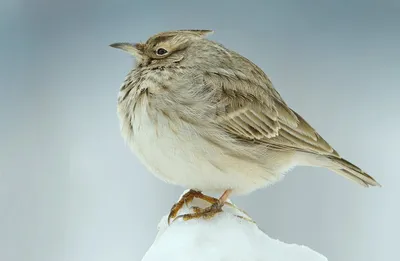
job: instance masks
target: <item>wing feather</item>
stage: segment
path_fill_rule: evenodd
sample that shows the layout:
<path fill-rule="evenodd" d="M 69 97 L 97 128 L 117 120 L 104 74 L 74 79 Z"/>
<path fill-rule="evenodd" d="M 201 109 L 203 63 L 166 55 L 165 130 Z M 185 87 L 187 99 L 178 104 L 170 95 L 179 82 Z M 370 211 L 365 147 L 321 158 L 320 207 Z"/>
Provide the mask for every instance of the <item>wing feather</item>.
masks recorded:
<path fill-rule="evenodd" d="M 252 72 L 253 76 L 265 77 L 264 81 L 259 79 L 252 80 L 244 78 L 244 74 L 235 74 L 227 69 L 220 72 L 207 73 L 204 77 L 205 84 L 212 86 L 214 90 L 217 90 L 218 102 L 217 106 L 222 108 L 222 112 L 217 115 L 217 123 L 230 135 L 244 139 L 262 142 L 270 146 L 271 148 L 284 149 L 290 148 L 295 150 L 325 155 L 337 155 L 336 151 L 297 113 L 288 107 L 273 87 L 270 81 L 264 74 L 260 74 L 260 71 Z M 260 83 L 266 83 L 264 86 Z"/>

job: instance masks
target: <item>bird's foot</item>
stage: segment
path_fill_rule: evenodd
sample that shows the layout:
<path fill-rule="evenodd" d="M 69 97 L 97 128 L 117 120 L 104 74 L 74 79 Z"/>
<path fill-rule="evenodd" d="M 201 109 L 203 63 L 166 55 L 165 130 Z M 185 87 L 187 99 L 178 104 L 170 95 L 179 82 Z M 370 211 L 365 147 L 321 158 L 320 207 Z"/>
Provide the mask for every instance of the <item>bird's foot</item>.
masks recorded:
<path fill-rule="evenodd" d="M 211 206 L 204 208 L 195 207 L 191 207 L 191 209 L 195 212 L 190 214 L 185 214 L 177 216 L 174 220 L 181 218 L 185 221 L 189 221 L 188 220 L 201 218 L 205 219 L 209 219 L 213 217 L 218 213 L 222 212 L 222 208 L 224 205 L 224 203 L 217 200 L 218 201 L 214 203 L 213 202 Z"/>
<path fill-rule="evenodd" d="M 171 224 L 171 219 L 175 220 L 181 218 L 185 221 L 200 218 L 209 219 L 213 217 L 218 213 L 222 212 L 223 205 L 227 205 L 243 213 L 248 217 L 237 215 L 235 215 L 236 217 L 255 223 L 249 216 L 246 212 L 238 208 L 233 204 L 227 201 L 229 195 L 231 194 L 232 190 L 226 190 L 219 199 L 202 194 L 200 191 L 190 190 L 184 194 L 178 202 L 174 204 L 172 208 L 168 217 L 168 224 Z M 177 216 L 178 212 L 181 210 L 184 205 L 188 206 L 195 198 L 201 199 L 211 204 L 211 206 L 204 208 L 193 206 L 190 208 L 194 213 L 189 214 L 185 214 Z"/>
<path fill-rule="evenodd" d="M 201 193 L 196 191 L 192 192 L 192 194 L 196 196 L 191 198 L 192 201 L 194 197 L 196 197 L 202 199 L 210 203 L 212 205 L 206 208 L 192 207 L 194 213 L 190 214 L 186 214 L 180 215 L 173 220 L 175 220 L 179 218 L 181 218 L 185 221 L 193 219 L 202 218 L 209 219 L 215 216 L 216 213 L 222 212 L 222 207 L 223 207 L 232 191 L 230 188 L 223 193 L 219 199 L 207 196 Z M 171 211 L 172 213 L 173 209 L 174 211 L 175 205 Z M 183 198 L 185 197 L 187 193 L 182 197 Z M 175 217 L 177 212 L 176 210 L 175 215 Z M 179 210 L 182 206 L 178 209 L 179 212 Z"/>
<path fill-rule="evenodd" d="M 189 190 L 188 192 L 184 194 L 178 202 L 174 204 L 172 208 L 168 217 L 168 224 L 172 223 L 171 222 L 171 219 L 176 219 L 178 213 L 182 208 L 184 205 L 188 206 L 193 200 L 194 198 L 198 198 L 208 202 L 211 204 L 214 204 L 219 202 L 218 198 L 211 197 L 203 194 L 199 191 L 193 190 Z"/>

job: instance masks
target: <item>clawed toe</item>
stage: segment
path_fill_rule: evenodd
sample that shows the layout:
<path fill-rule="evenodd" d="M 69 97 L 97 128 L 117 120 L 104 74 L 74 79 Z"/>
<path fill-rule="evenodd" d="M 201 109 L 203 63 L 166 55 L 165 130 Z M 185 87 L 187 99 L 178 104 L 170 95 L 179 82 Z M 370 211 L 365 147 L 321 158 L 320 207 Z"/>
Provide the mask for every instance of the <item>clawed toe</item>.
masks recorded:
<path fill-rule="evenodd" d="M 188 205 L 194 198 L 197 192 L 198 194 L 199 192 L 193 190 L 189 190 L 188 192 L 184 194 L 178 202 L 173 205 L 170 211 L 168 218 L 168 224 L 172 223 L 171 222 L 171 219 L 173 219 L 177 216 L 178 212 L 182 209 L 183 205 Z"/>
<path fill-rule="evenodd" d="M 217 202 L 206 208 L 192 207 L 191 209 L 195 212 L 190 214 L 185 214 L 177 216 L 174 220 L 181 218 L 185 221 L 189 221 L 188 220 L 201 218 L 205 219 L 209 219 L 213 217 L 218 213 L 222 212 L 223 203 Z"/>

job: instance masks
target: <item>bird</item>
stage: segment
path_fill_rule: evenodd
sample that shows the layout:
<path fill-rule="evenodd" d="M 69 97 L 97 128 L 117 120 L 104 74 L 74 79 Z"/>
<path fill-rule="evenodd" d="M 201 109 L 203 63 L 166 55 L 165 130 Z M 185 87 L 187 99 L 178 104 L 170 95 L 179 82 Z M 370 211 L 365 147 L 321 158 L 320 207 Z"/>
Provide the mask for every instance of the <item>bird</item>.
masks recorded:
<path fill-rule="evenodd" d="M 168 220 L 181 217 L 185 220 L 196 218 L 210 218 L 220 211 L 231 195 L 244 195 L 279 181 L 290 170 L 296 166 L 309 166 L 326 168 L 365 187 L 380 185 L 375 179 L 356 166 L 340 156 L 317 132 L 305 119 L 287 105 L 263 70 L 247 58 L 217 42 L 209 39 L 208 35 L 213 34 L 213 30 L 196 30 L 167 31 L 155 34 L 145 42 L 134 43 L 124 42 L 114 43 L 109 46 L 125 51 L 134 57 L 136 61 L 120 88 L 117 103 L 117 108 L 122 136 L 137 157 L 151 173 L 165 182 L 182 186 L 189 189 L 171 209 Z M 177 216 L 180 208 L 195 198 L 200 198 L 209 202 L 211 206 L 201 209 L 197 208 L 194 213 Z M 210 197 L 202 192 L 221 193 L 219 198 Z"/>

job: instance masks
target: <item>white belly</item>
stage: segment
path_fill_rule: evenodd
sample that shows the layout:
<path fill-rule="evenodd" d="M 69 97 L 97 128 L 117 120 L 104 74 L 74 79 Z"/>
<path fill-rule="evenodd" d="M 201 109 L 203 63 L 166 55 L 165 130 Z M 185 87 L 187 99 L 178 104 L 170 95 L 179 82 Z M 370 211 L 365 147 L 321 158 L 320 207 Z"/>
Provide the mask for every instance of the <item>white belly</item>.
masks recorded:
<path fill-rule="evenodd" d="M 267 174 L 265 169 L 256 164 L 240 160 L 224 154 L 223 150 L 212 144 L 205 141 L 193 131 L 189 131 L 189 126 L 183 126 L 176 133 L 170 128 L 167 118 L 159 114 L 157 124 L 150 120 L 145 109 L 136 108 L 135 112 L 135 116 L 132 121 L 133 131 L 129 134 L 123 133 L 129 144 L 131 148 L 146 167 L 155 175 L 159 178 L 169 183 L 180 185 L 186 188 L 197 189 L 202 191 L 218 193 L 227 189 L 233 189 L 234 194 L 240 194 L 247 193 L 276 181 L 280 177 Z"/>

